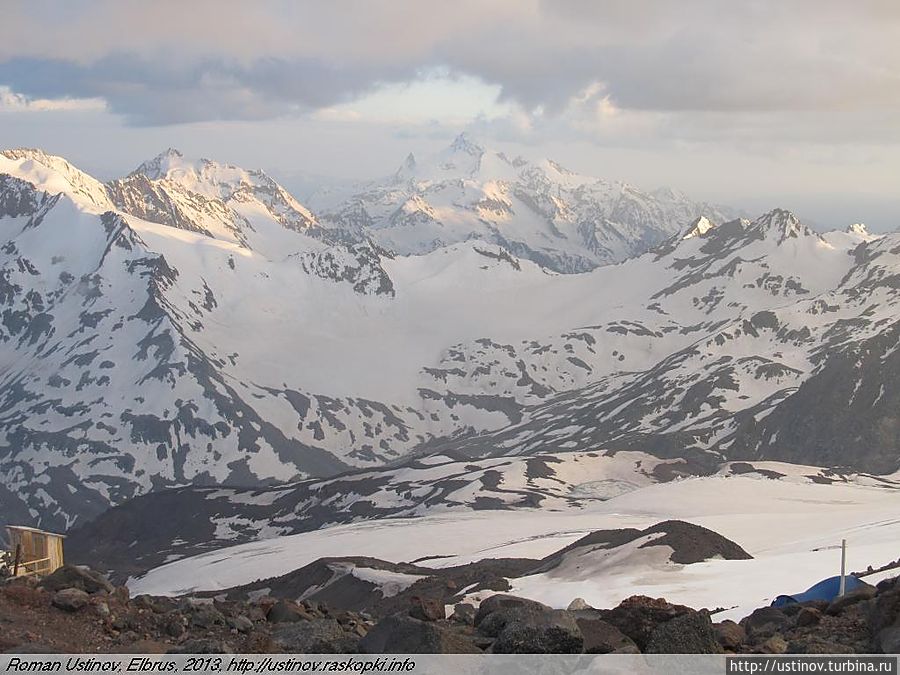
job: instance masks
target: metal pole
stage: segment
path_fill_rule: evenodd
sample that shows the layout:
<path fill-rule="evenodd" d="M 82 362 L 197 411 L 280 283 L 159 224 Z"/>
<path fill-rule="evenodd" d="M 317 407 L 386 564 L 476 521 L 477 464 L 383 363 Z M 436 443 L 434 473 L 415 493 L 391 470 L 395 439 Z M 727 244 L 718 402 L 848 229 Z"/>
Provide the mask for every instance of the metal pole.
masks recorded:
<path fill-rule="evenodd" d="M 841 550 L 841 568 L 840 585 L 839 596 L 844 596 L 846 591 L 846 563 L 847 543 L 846 539 L 842 539 Z"/>

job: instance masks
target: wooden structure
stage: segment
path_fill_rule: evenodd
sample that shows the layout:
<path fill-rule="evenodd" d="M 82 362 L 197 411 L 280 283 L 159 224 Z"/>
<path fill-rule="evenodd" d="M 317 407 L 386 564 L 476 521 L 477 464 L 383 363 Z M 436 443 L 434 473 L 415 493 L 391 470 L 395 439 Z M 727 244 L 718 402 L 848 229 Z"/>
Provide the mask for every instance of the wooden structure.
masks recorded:
<path fill-rule="evenodd" d="M 12 572 L 14 576 L 29 576 L 33 575 L 42 576 L 50 574 L 64 565 L 63 548 L 64 535 L 47 532 L 29 527 L 8 525 L 6 528 L 9 536 L 10 552 L 12 559 Z"/>

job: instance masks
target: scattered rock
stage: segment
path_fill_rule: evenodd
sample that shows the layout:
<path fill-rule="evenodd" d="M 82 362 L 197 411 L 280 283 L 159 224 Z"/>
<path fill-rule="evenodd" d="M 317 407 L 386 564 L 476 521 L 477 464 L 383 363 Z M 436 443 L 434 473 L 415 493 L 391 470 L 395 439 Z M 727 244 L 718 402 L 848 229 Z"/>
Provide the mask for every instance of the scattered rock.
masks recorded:
<path fill-rule="evenodd" d="M 282 600 L 275 603 L 269 610 L 266 616 L 267 620 L 271 623 L 279 623 L 305 621 L 310 621 L 313 617 L 306 611 L 295 604 Z"/>
<path fill-rule="evenodd" d="M 227 620 L 229 627 L 242 633 L 248 633 L 254 628 L 254 622 L 246 616 L 239 615 L 237 616 L 229 617 Z"/>
<path fill-rule="evenodd" d="M 97 572 L 84 567 L 65 565 L 40 581 L 40 586 L 51 592 L 55 592 L 70 588 L 75 588 L 90 594 L 94 594 L 100 592 L 113 593 L 116 589 L 108 580 Z"/>
<path fill-rule="evenodd" d="M 85 607 L 90 601 L 90 596 L 83 590 L 76 588 L 65 588 L 55 593 L 52 600 L 53 606 L 68 612 L 75 612 Z"/>
<path fill-rule="evenodd" d="M 156 613 L 161 614 L 171 611 L 176 608 L 176 602 L 169 598 L 155 597 L 143 594 L 135 597 L 132 602 L 135 607 Z"/>

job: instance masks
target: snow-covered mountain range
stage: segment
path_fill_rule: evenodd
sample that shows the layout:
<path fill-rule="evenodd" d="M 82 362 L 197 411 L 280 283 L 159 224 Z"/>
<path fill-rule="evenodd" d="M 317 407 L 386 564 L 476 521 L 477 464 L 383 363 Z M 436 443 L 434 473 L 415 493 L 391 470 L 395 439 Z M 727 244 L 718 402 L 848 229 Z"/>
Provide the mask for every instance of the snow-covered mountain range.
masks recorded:
<path fill-rule="evenodd" d="M 456 458 L 632 449 L 713 468 L 726 458 L 769 458 L 887 472 L 898 468 L 896 319 L 900 234 L 875 238 L 856 225 L 845 232 L 816 233 L 782 209 L 748 221 L 666 191 L 647 195 L 627 186 L 572 175 L 551 162 L 534 164 L 487 151 L 463 136 L 433 162 L 407 161 L 397 175 L 354 196 L 307 209 L 265 173 L 166 152 L 119 180 L 102 183 L 61 159 L 33 149 L 0 152 L 0 518 L 63 529 L 141 493 L 182 484 L 266 485 L 394 464 L 411 454 L 444 454 Z"/>
<path fill-rule="evenodd" d="M 311 198 L 325 220 L 350 231 L 364 231 L 380 245 L 402 255 L 419 255 L 453 244 L 475 239 L 497 244 L 514 255 L 561 273 L 583 272 L 637 255 L 675 234 L 683 224 L 702 214 L 716 222 L 723 222 L 739 215 L 732 208 L 696 202 L 669 188 L 649 193 L 630 185 L 573 173 L 552 160 L 533 162 L 487 149 L 462 133 L 446 150 L 418 161 L 411 153 L 392 177 L 363 186 L 351 195 L 328 190 Z"/>

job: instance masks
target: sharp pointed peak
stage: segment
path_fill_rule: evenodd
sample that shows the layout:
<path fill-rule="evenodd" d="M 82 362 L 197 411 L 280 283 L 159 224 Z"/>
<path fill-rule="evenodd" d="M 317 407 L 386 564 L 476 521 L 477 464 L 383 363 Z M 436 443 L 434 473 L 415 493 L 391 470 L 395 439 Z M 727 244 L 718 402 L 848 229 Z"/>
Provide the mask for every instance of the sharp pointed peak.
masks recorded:
<path fill-rule="evenodd" d="M 152 180 L 163 178 L 172 167 L 183 162 L 184 156 L 182 152 L 173 147 L 169 147 L 151 159 L 143 162 L 133 171 L 129 175 L 133 176 L 141 174 Z"/>
<path fill-rule="evenodd" d="M 414 176 L 418 165 L 414 155 L 411 151 L 394 174 L 393 180 L 401 182 Z"/>
<path fill-rule="evenodd" d="M 781 225 L 784 224 L 794 224 L 800 222 L 799 218 L 790 210 L 782 208 L 775 208 L 758 217 L 753 223 Z"/>
<path fill-rule="evenodd" d="M 696 237 L 702 237 L 716 227 L 716 224 L 711 221 L 705 216 L 701 215 L 696 218 L 690 223 L 686 229 L 682 239 L 688 239 Z"/>
<path fill-rule="evenodd" d="M 482 146 L 466 132 L 461 132 L 456 137 L 451 144 L 449 149 L 454 152 L 464 152 L 471 155 L 482 155 L 485 151 L 484 147 Z"/>
<path fill-rule="evenodd" d="M 855 234 L 867 237 L 872 235 L 868 230 L 866 225 L 862 223 L 853 223 L 846 228 L 846 232 L 851 234 Z"/>
<path fill-rule="evenodd" d="M 773 234 L 780 243 L 790 238 L 798 238 L 806 236 L 818 236 L 811 228 L 801 222 L 799 218 L 791 211 L 781 208 L 776 208 L 758 217 L 749 226 L 765 235 Z"/>

